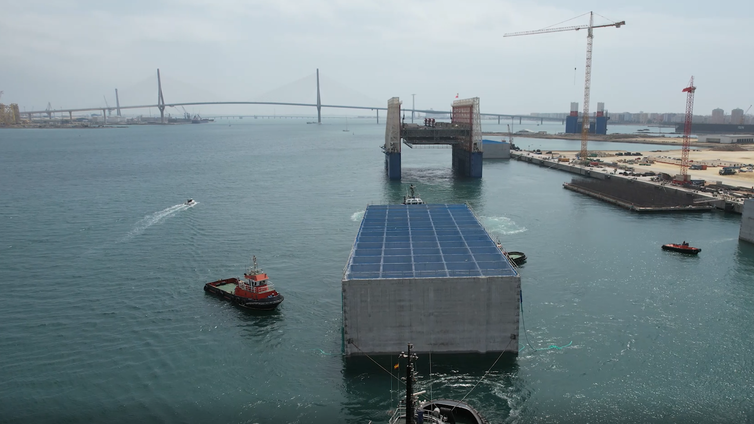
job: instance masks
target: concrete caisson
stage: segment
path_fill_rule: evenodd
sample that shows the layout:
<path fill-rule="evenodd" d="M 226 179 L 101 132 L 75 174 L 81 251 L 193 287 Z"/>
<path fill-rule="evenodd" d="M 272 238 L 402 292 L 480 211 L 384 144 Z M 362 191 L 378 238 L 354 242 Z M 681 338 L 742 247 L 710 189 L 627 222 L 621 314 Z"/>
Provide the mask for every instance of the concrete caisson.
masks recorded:
<path fill-rule="evenodd" d="M 503 141 L 487 140 L 483 140 L 483 159 L 510 159 L 510 149 L 511 147 L 510 143 Z"/>
<path fill-rule="evenodd" d="M 467 205 L 434 204 L 430 205 L 372 205 L 367 208 L 345 269 L 342 285 L 344 349 L 347 356 L 369 354 L 394 354 L 403 350 L 408 342 L 413 343 L 417 352 L 454 353 L 469 353 L 518 352 L 520 277 L 515 268 L 503 254 Z"/>
<path fill-rule="evenodd" d="M 740 228 L 739 239 L 752 243 L 754 243 L 754 199 L 749 199 L 744 202 L 744 206 L 742 216 L 741 226 Z"/>

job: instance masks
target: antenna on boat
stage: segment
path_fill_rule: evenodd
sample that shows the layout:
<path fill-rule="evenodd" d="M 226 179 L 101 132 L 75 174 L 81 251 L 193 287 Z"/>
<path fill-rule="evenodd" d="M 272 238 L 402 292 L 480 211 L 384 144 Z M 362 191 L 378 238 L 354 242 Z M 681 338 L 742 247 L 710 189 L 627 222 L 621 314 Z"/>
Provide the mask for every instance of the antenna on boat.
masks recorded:
<path fill-rule="evenodd" d="M 417 359 L 417 355 L 411 353 L 411 349 L 413 346 L 410 342 L 408 345 L 407 353 L 401 352 L 398 358 L 407 358 L 406 375 L 406 418 L 405 422 L 408 424 L 413 423 L 413 362 Z"/>

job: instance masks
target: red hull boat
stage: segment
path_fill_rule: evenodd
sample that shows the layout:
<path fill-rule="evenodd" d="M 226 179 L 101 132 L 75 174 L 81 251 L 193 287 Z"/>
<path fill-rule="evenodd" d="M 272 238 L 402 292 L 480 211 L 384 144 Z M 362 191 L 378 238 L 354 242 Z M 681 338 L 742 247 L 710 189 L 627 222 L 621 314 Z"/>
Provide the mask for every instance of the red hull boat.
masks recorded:
<path fill-rule="evenodd" d="M 697 254 L 701 252 L 701 248 L 691 247 L 688 243 L 684 242 L 680 244 L 668 244 L 662 245 L 662 250 L 668 250 L 688 254 Z"/>
<path fill-rule="evenodd" d="M 258 268 L 255 255 L 252 260 L 252 265 L 244 275 L 244 279 L 234 278 L 219 280 L 205 284 L 204 288 L 205 292 L 211 293 L 240 306 L 244 308 L 256 310 L 273 310 L 283 301 L 284 297 L 275 290 L 272 284 L 270 284 L 267 274 L 263 272 Z"/>

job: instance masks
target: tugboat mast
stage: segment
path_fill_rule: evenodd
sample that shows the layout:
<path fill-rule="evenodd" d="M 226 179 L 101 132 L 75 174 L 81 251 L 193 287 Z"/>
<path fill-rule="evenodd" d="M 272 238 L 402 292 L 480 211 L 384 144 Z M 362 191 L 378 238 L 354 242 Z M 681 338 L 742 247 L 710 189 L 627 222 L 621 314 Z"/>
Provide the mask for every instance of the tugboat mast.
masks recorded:
<path fill-rule="evenodd" d="M 402 358 L 407 358 L 406 377 L 406 424 L 410 424 L 414 423 L 413 414 L 413 362 L 417 359 L 416 355 L 411 353 L 411 348 L 414 346 L 409 342 L 407 353 L 402 353 L 398 356 Z"/>

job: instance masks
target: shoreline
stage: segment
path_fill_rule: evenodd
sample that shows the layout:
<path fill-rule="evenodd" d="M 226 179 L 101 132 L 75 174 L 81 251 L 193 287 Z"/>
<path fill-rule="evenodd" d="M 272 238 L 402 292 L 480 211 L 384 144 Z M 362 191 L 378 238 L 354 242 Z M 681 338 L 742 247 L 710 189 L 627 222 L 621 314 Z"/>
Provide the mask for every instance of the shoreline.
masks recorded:
<path fill-rule="evenodd" d="M 600 135 L 590 134 L 588 138 L 589 141 L 619 142 L 624 143 L 649 144 L 668 145 L 680 145 L 684 142 L 682 137 L 648 137 L 642 134 L 618 134 Z M 530 138 L 581 141 L 581 134 L 538 134 L 534 133 L 528 134 L 517 134 L 513 133 L 513 138 Z M 506 132 L 483 132 L 481 136 L 493 136 L 506 138 L 512 135 Z M 711 146 L 720 145 L 717 143 L 699 143 L 692 141 L 693 144 L 703 146 Z"/>

